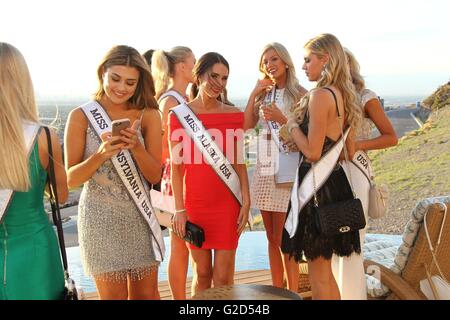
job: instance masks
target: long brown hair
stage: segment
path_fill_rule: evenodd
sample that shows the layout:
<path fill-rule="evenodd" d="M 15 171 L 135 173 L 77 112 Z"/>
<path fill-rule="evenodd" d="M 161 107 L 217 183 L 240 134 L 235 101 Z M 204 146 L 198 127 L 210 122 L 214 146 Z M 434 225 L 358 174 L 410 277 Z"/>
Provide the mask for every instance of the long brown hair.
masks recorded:
<path fill-rule="evenodd" d="M 198 95 L 198 87 L 200 83 L 200 77 L 205 74 L 209 72 L 215 64 L 219 63 L 225 65 L 228 70 L 230 70 L 229 65 L 227 61 L 223 56 L 218 53 L 214 52 L 208 52 L 199 58 L 195 65 L 193 70 L 194 78 L 194 82 L 191 87 L 190 98 L 193 99 Z M 225 104 L 233 106 L 233 104 L 228 100 L 226 87 L 223 92 L 217 99 Z"/>
<path fill-rule="evenodd" d="M 105 92 L 103 86 L 103 75 L 109 67 L 117 65 L 127 66 L 136 68 L 139 72 L 139 79 L 133 96 L 128 100 L 132 108 L 142 109 L 146 108 L 159 109 L 157 102 L 154 97 L 155 93 L 154 85 L 150 70 L 148 65 L 144 59 L 137 50 L 131 47 L 123 45 L 118 45 L 110 49 L 101 62 L 97 70 L 98 82 L 98 87 L 97 91 L 94 95 L 94 99 L 99 100 L 104 96 Z"/>

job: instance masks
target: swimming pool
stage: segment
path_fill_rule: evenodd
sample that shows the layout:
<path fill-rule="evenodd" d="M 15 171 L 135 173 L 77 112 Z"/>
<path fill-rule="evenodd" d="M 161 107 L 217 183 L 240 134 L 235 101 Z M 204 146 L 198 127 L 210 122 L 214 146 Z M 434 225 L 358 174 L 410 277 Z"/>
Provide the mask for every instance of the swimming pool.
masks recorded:
<path fill-rule="evenodd" d="M 269 269 L 267 242 L 265 231 L 254 231 L 243 233 L 240 239 L 236 255 L 235 271 L 252 270 Z M 75 281 L 76 285 L 82 287 L 85 292 L 92 292 L 97 290 L 91 277 L 85 276 L 82 267 L 80 259 L 79 246 L 75 247 L 66 248 L 68 259 L 70 277 Z M 379 240 L 383 240 L 391 242 L 396 246 L 400 246 L 402 237 L 401 235 L 375 234 L 367 234 L 365 246 L 369 242 Z M 170 247 L 169 237 L 164 237 L 164 241 L 166 246 L 166 256 L 159 269 L 158 278 L 159 281 L 167 280 L 167 264 Z M 192 276 L 191 266 L 189 264 L 188 277 Z"/>
<path fill-rule="evenodd" d="M 264 269 L 269 269 L 269 265 L 267 247 L 267 239 L 264 231 L 254 231 L 243 233 L 240 239 L 236 255 L 236 271 Z M 91 277 L 87 277 L 84 273 L 81 264 L 79 246 L 75 247 L 66 248 L 70 275 L 75 282 L 76 285 L 82 287 L 85 292 L 91 292 L 96 291 L 95 285 Z M 159 281 L 167 280 L 167 265 L 170 245 L 169 237 L 164 237 L 164 241 L 166 246 L 166 256 L 159 269 L 158 278 Z M 188 277 L 192 276 L 191 266 L 189 264 Z"/>

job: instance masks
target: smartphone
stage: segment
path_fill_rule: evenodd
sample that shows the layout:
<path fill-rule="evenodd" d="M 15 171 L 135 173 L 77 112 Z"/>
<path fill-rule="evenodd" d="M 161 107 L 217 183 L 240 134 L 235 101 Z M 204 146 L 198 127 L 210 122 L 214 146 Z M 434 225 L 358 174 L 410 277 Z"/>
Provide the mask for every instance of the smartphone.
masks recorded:
<path fill-rule="evenodd" d="M 111 125 L 112 127 L 112 135 L 113 137 L 117 136 L 121 136 L 121 135 L 120 131 L 130 127 L 131 124 L 129 119 L 125 118 L 126 119 L 121 119 L 112 121 Z M 120 139 L 116 141 L 112 142 L 111 145 L 115 145 L 121 143 Z"/>

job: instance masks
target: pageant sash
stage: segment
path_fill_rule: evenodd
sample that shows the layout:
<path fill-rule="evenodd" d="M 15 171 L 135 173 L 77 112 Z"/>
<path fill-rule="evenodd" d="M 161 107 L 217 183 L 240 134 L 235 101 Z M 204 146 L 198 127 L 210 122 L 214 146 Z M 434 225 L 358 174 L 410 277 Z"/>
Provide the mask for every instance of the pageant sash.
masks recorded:
<path fill-rule="evenodd" d="M 181 104 L 186 103 L 186 101 L 184 97 L 176 91 L 174 90 L 168 90 L 168 91 L 161 95 L 159 99 L 158 98 L 158 103 L 162 100 L 168 96 L 170 96 L 176 99 L 180 105 Z"/>
<path fill-rule="evenodd" d="M 267 121 L 268 126 L 271 133 L 271 136 L 275 143 L 279 149 L 279 152 L 285 153 L 289 153 L 289 150 L 286 144 L 282 143 L 279 138 L 279 131 L 280 127 L 278 123 L 275 121 Z M 265 101 L 271 103 L 275 103 L 276 93 L 276 88 L 274 85 L 272 91 L 267 94 Z"/>
<path fill-rule="evenodd" d="M 165 248 L 160 225 L 157 219 L 151 203 L 149 188 L 145 180 L 137 168 L 131 154 L 128 150 L 123 149 L 115 156 L 111 158 L 112 163 L 138 210 L 144 218 L 150 228 L 154 241 L 152 241 L 154 255 L 157 261 L 163 261 L 165 252 Z M 81 106 L 83 111 L 100 140 L 103 133 L 111 131 L 111 120 L 101 105 L 95 101 L 91 101 Z"/>
<path fill-rule="evenodd" d="M 32 150 L 38 133 L 40 128 L 39 124 L 26 121 L 22 122 L 23 132 L 24 130 L 25 145 L 27 152 L 27 160 L 30 155 Z M 2 220 L 4 215 L 8 208 L 13 197 L 14 191 L 9 189 L 0 189 L 0 223 Z"/>
<path fill-rule="evenodd" d="M 171 110 L 176 116 L 196 146 L 202 153 L 205 159 L 224 183 L 230 190 L 238 202 L 242 207 L 242 197 L 239 177 L 229 161 L 218 146 L 212 139 L 209 133 L 195 114 L 186 104 L 181 104 L 171 109 Z"/>
<path fill-rule="evenodd" d="M 286 144 L 279 140 L 279 132 L 280 128 L 279 124 L 275 121 L 267 121 L 267 124 L 271 133 L 271 137 L 275 143 L 278 148 L 279 153 L 278 158 L 277 168 L 277 172 L 275 175 L 275 183 L 292 183 L 295 178 L 293 174 L 298 166 L 300 156 L 300 152 L 290 152 Z M 266 98 L 266 102 L 275 103 L 276 93 L 276 88 L 274 85 L 272 91 L 267 94 Z"/>
<path fill-rule="evenodd" d="M 372 182 L 372 173 L 371 175 L 372 169 L 370 160 L 368 156 L 364 151 L 359 150 L 357 151 L 356 151 L 352 160 L 351 163 L 357 167 L 364 175 L 367 179 L 370 185 Z"/>
<path fill-rule="evenodd" d="M 311 169 L 308 171 L 299 185 L 298 176 L 299 165 L 291 194 L 291 207 L 285 223 L 285 228 L 289 234 L 290 238 L 294 236 L 297 230 L 299 213 L 311 199 L 314 193 L 313 180 L 313 175 Z M 349 127 L 344 134 L 326 154 L 324 154 L 320 160 L 314 164 L 317 191 L 321 188 L 331 174 L 336 164 L 349 132 Z"/>

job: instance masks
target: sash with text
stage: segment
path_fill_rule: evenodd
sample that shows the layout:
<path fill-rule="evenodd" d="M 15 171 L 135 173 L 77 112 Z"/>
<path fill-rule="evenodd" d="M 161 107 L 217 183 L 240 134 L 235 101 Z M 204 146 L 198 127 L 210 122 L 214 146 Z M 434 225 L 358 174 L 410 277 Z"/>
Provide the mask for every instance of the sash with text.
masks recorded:
<path fill-rule="evenodd" d="M 144 218 L 150 228 L 154 241 L 152 241 L 153 249 L 157 261 L 163 261 L 165 252 L 165 248 L 160 225 L 156 217 L 151 203 L 149 186 L 137 168 L 131 154 L 128 150 L 121 150 L 117 155 L 112 157 L 111 160 L 119 176 L 136 206 L 138 210 Z M 81 107 L 89 122 L 100 140 L 103 133 L 111 131 L 111 120 L 101 105 L 95 101 L 91 101 L 81 106 Z"/>

